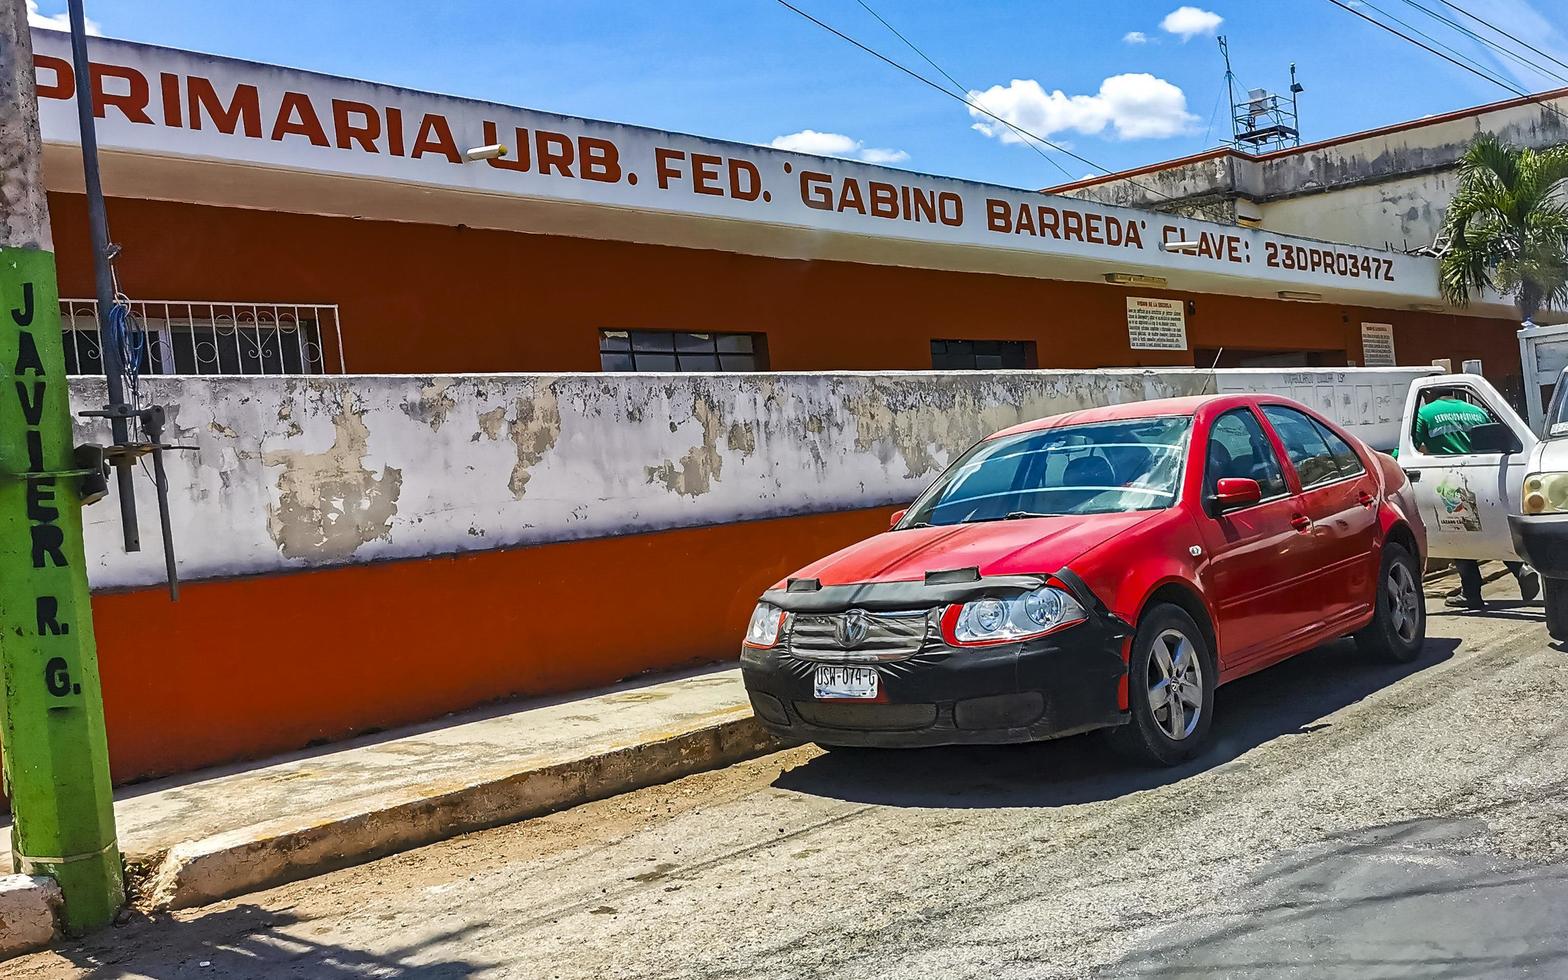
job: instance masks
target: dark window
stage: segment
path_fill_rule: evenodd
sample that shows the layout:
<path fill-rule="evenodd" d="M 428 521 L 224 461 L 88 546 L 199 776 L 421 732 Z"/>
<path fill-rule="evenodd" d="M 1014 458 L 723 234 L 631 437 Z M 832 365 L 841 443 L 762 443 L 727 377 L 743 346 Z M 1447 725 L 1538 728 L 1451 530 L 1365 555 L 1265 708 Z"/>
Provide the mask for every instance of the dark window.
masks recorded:
<path fill-rule="evenodd" d="M 765 347 L 761 335 L 742 333 L 698 333 L 632 330 L 600 330 L 601 370 L 609 372 L 712 372 L 717 371 L 746 372 L 762 370 L 766 367 Z"/>
<path fill-rule="evenodd" d="M 1313 423 L 1327 444 L 1330 453 L 1339 469 L 1340 477 L 1350 477 L 1364 472 L 1365 468 L 1359 456 L 1346 442 L 1330 429 L 1314 418 Z"/>
<path fill-rule="evenodd" d="M 1307 416 L 1296 410 L 1281 406 L 1263 406 L 1263 412 L 1273 426 L 1300 478 L 1303 490 L 1338 479 L 1343 476 L 1317 425 Z"/>
<path fill-rule="evenodd" d="M 1264 498 L 1279 496 L 1287 492 L 1278 458 L 1262 427 L 1250 410 L 1240 409 L 1225 413 L 1211 426 L 1206 475 L 1206 492 L 1213 494 L 1220 478 L 1248 478 L 1258 481 Z"/>
<path fill-rule="evenodd" d="M 933 370 L 979 370 L 1020 369 L 1033 367 L 1036 362 L 1034 341 L 966 340 L 932 340 L 931 345 Z"/>

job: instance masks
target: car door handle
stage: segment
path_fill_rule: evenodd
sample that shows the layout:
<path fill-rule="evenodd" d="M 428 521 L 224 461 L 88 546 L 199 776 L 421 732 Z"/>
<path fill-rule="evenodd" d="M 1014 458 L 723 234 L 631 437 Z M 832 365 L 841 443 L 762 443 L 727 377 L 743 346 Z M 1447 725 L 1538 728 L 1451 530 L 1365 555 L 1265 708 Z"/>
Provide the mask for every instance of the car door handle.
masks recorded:
<path fill-rule="evenodd" d="M 1301 532 L 1307 532 L 1312 529 L 1313 523 L 1310 517 L 1299 513 L 1292 516 L 1290 523 L 1295 530 Z"/>
<path fill-rule="evenodd" d="M 1422 470 L 1417 470 L 1405 469 L 1404 472 L 1409 482 L 1413 483 L 1421 481 Z"/>
<path fill-rule="evenodd" d="M 1363 507 L 1370 508 L 1376 503 L 1376 498 L 1369 492 L 1363 491 L 1358 494 L 1358 501 Z"/>

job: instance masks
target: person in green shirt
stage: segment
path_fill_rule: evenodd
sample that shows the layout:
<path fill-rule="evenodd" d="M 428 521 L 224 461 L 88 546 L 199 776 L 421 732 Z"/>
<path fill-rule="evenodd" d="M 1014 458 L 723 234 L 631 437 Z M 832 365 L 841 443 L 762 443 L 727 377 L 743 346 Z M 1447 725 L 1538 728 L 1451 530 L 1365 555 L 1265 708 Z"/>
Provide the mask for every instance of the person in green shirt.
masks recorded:
<path fill-rule="evenodd" d="M 1477 426 L 1494 422 L 1492 416 L 1485 410 L 1448 392 L 1442 393 L 1418 407 L 1412 438 L 1419 449 L 1429 455 L 1455 455 L 1469 453 L 1471 446 L 1469 431 Z"/>
<path fill-rule="evenodd" d="M 1431 398 L 1418 407 L 1412 434 L 1414 445 L 1425 454 L 1436 456 L 1461 455 L 1471 452 L 1470 431 L 1475 427 L 1496 421 L 1488 411 L 1465 400 L 1456 392 L 1435 390 Z M 1484 610 L 1487 604 L 1481 593 L 1483 583 L 1478 561 L 1459 559 L 1454 562 L 1460 578 L 1460 593 L 1444 601 L 1450 607 Z M 1530 601 L 1539 592 L 1539 577 L 1521 562 L 1504 562 L 1507 569 L 1517 578 L 1523 600 Z"/>

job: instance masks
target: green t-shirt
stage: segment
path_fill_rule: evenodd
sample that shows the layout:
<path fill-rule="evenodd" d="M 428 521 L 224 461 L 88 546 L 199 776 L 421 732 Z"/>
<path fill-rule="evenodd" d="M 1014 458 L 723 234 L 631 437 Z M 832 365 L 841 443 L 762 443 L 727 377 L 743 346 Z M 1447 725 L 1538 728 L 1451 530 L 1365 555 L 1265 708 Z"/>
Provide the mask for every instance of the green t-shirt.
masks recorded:
<path fill-rule="evenodd" d="M 1470 452 L 1471 444 L 1469 432 L 1472 428 L 1494 421 L 1488 412 L 1463 400 L 1443 396 L 1418 408 L 1413 435 L 1416 446 L 1431 455 L 1456 455 Z"/>

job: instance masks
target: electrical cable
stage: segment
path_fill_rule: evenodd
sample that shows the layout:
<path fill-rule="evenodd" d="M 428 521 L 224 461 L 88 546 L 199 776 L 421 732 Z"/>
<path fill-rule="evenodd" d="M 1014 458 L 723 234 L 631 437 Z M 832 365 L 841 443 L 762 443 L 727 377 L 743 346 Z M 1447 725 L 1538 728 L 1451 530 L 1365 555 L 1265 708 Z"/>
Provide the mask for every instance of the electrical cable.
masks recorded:
<path fill-rule="evenodd" d="M 1554 97 L 1551 93 L 1532 94 L 1487 73 L 1472 62 L 1451 57 L 1358 10 L 1339 0 L 1327 0 L 1332 4 L 1371 24 L 1427 51 L 1481 78 L 1501 87 L 1527 102 L 1539 105 L 1568 122 L 1568 116 L 1548 100 Z M 1384 13 L 1367 0 L 1359 0 L 1362 6 Z"/>
<path fill-rule="evenodd" d="M 1527 97 L 1527 93 L 1497 78 L 1492 77 L 1480 69 L 1456 58 L 1451 58 L 1433 47 L 1411 38 L 1410 34 L 1400 33 L 1399 28 L 1390 27 L 1374 17 L 1367 16 L 1351 6 L 1338 0 L 1327 0 L 1346 13 L 1354 14 L 1364 20 L 1369 24 L 1387 31 L 1398 38 L 1410 42 L 1426 52 L 1431 53 L 1456 66 L 1461 67 L 1476 77 L 1483 78 L 1488 82 L 1501 86 L 1517 96 Z M 1364 6 L 1372 6 L 1364 0 L 1358 0 Z"/>
<path fill-rule="evenodd" d="M 1009 121 L 963 96 L 958 94 L 824 22 L 786 0 L 776 0 L 780 5 L 877 59 L 941 93 L 962 103 L 971 109 L 1009 127 L 1029 139 L 1035 140 L 1108 176 L 1115 176 L 1114 172 L 1085 157 Z M 1176 199 L 1154 188 L 1128 178 L 1123 178 L 1130 184 L 1167 200 Z"/>
<path fill-rule="evenodd" d="M 1545 51 L 1491 24 L 1449 0 L 1439 0 L 1439 2 L 1492 31 L 1518 44 L 1565 69 L 1568 69 L 1568 64 Z"/>
<path fill-rule="evenodd" d="M 1338 0 L 1328 0 L 1337 6 L 1350 11 L 1360 17 L 1436 55 L 1520 96 L 1527 95 L 1525 91 L 1514 86 L 1488 69 L 1456 50 L 1383 10 L 1368 0 L 1359 0 L 1358 6 L 1372 10 L 1393 22 L 1438 45 L 1450 53 L 1446 54 L 1363 13 Z"/>
<path fill-rule="evenodd" d="M 967 97 L 968 88 L 960 83 L 912 41 L 885 19 L 864 0 L 856 0 L 859 5 L 952 84 L 955 91 Z M 1050 157 L 1035 143 L 1027 139 L 1023 142 L 1043 159 L 1050 163 L 1069 179 L 1073 179 L 1071 173 L 1057 161 Z M 1010 121 L 1008 125 L 1018 130 Z"/>
<path fill-rule="evenodd" d="M 1508 58 L 1513 61 L 1545 76 L 1553 78 L 1568 84 L 1568 78 L 1563 75 L 1529 59 L 1479 34 L 1437 11 L 1433 10 L 1414 0 L 1402 0 L 1406 4 L 1447 25 L 1463 35 Z"/>

